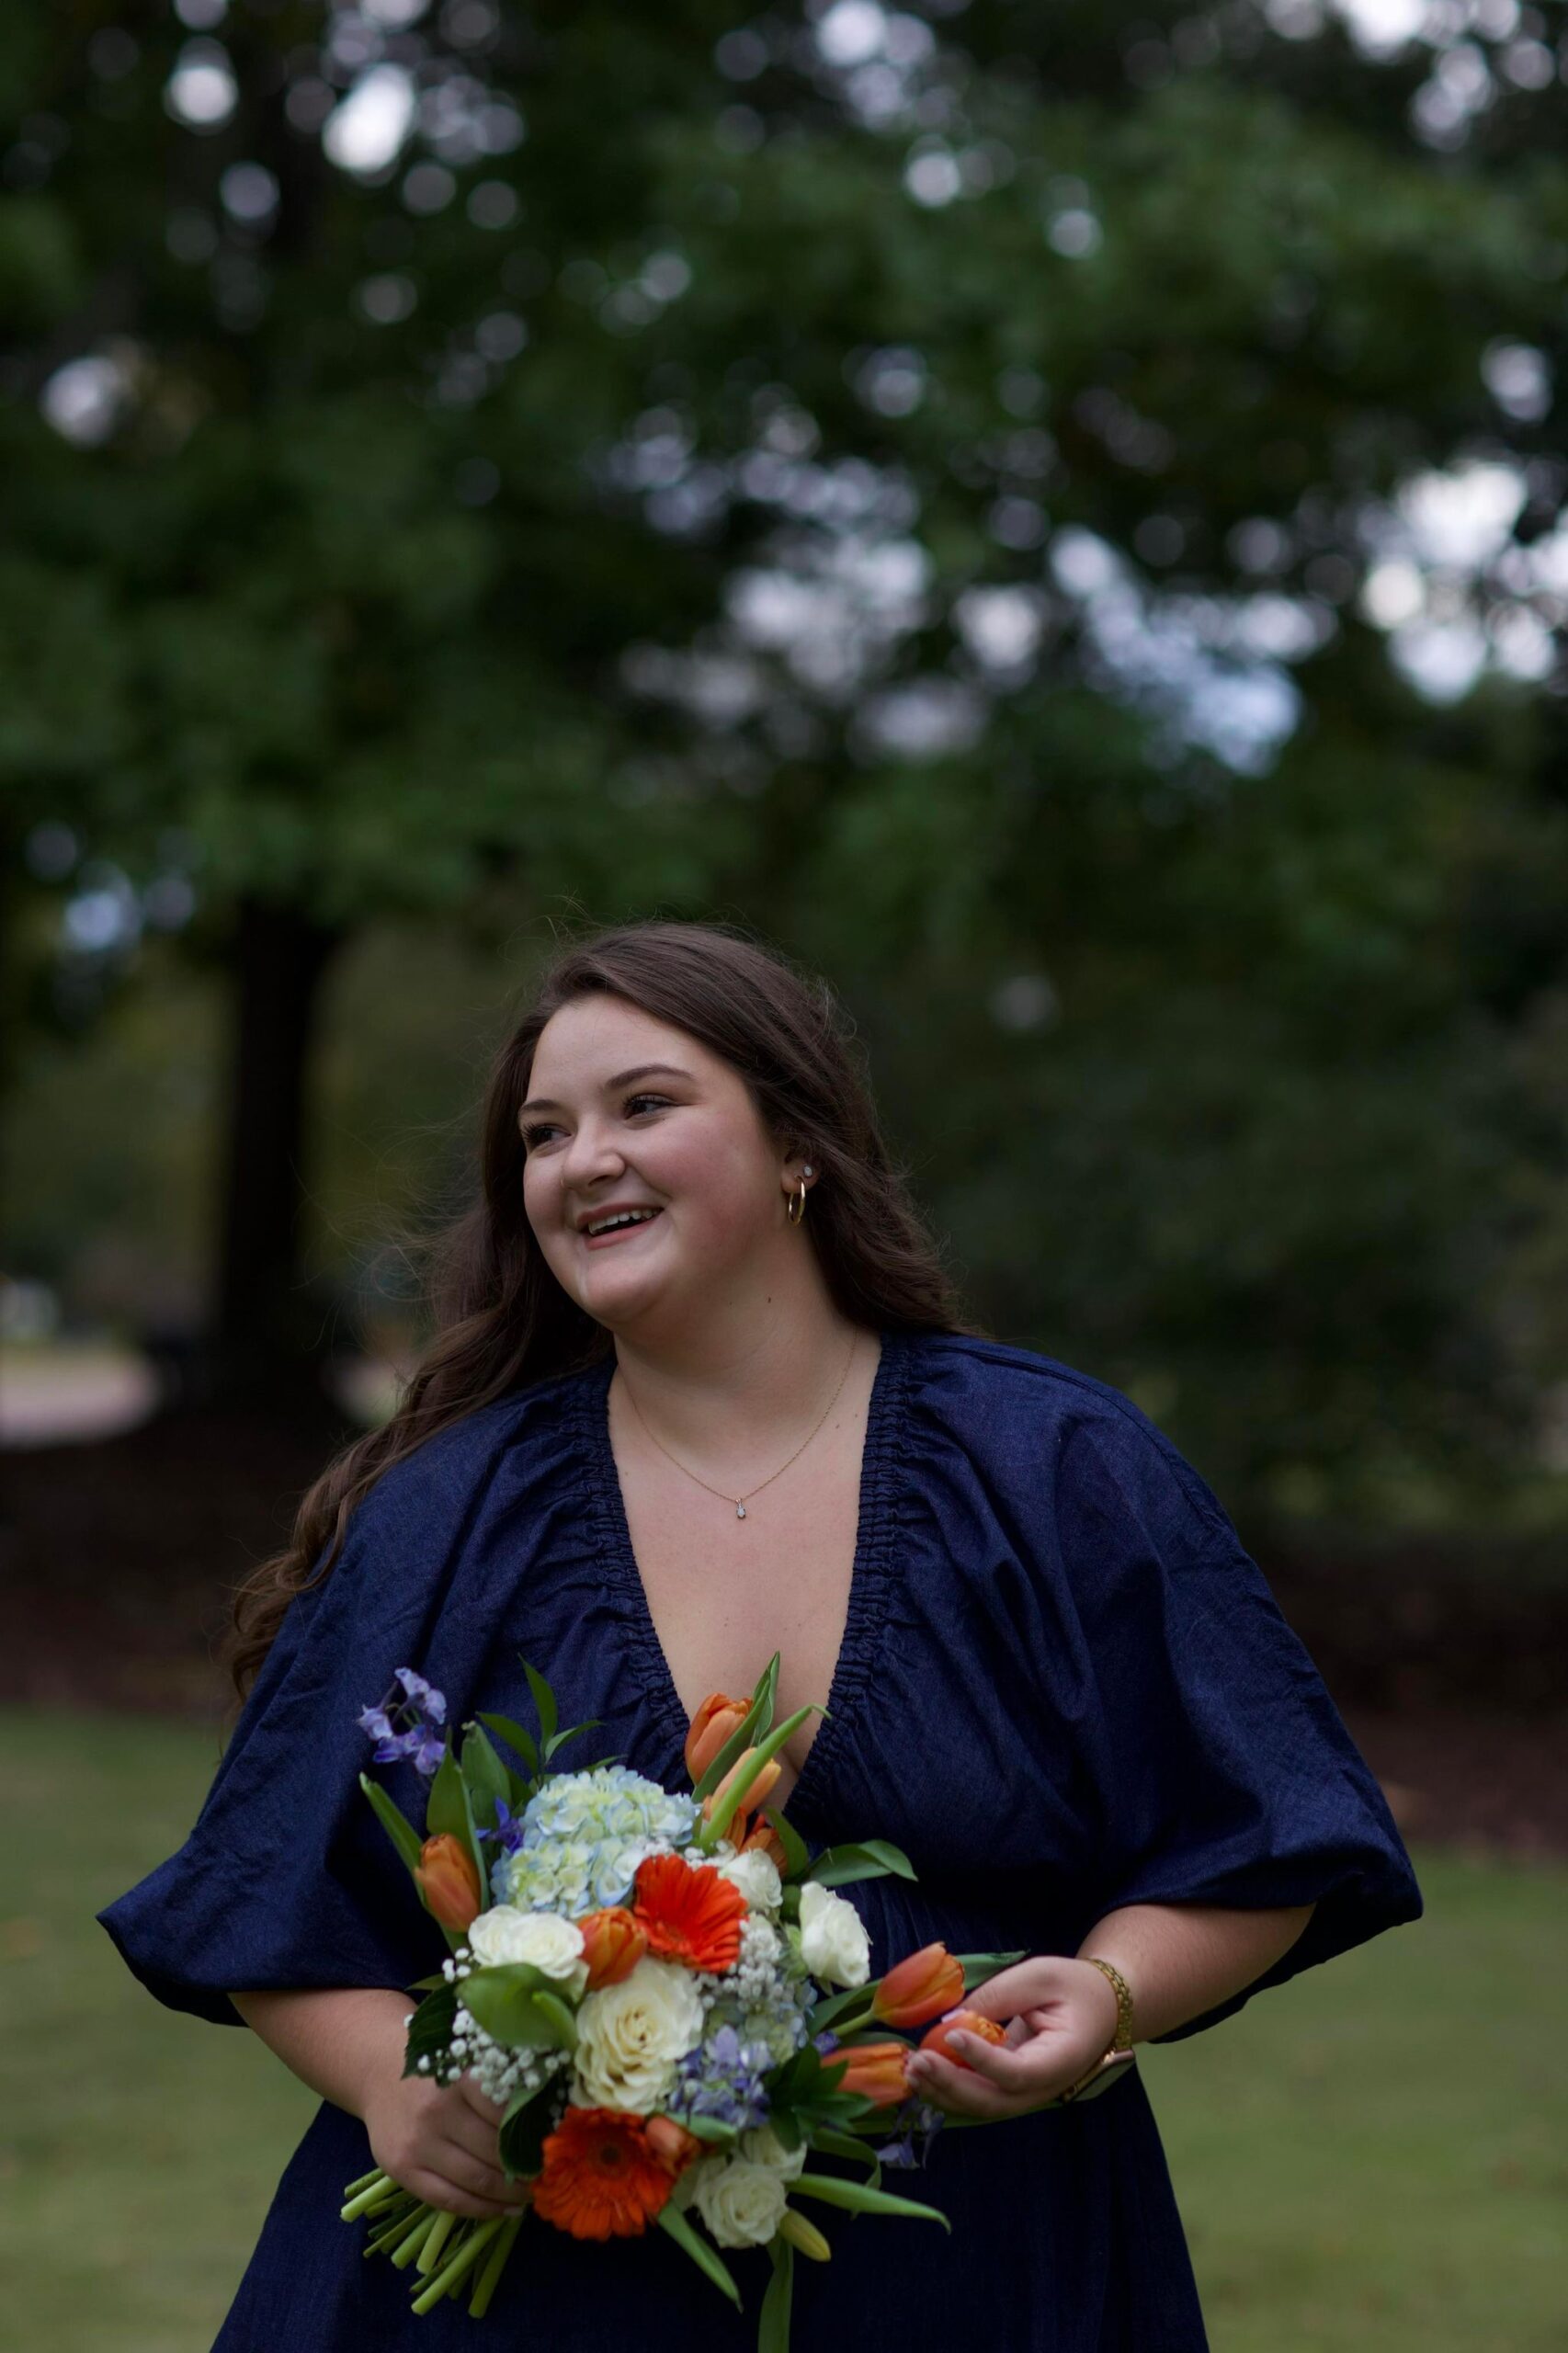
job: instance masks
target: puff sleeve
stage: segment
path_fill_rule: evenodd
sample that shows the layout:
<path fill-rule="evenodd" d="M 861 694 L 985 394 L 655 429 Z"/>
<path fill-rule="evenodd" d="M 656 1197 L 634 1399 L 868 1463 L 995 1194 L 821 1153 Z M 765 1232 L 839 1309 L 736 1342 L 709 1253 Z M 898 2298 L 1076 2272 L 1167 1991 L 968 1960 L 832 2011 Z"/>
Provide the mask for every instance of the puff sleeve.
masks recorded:
<path fill-rule="evenodd" d="M 1421 1892 L 1385 1801 L 1311 1660 L 1216 1498 L 1177 1451 L 1129 1402 L 1122 1415 L 1084 1418 L 1062 1432 L 1057 1457 L 1056 1520 L 1063 1566 L 1075 1597 L 1091 1696 L 1083 1728 L 1102 1809 L 1095 1917 L 1129 1904 L 1195 1903 L 1242 1909 L 1316 1905 L 1298 1942 L 1244 1991 L 1157 2039 L 1177 2040 L 1235 2013 L 1255 1994 L 1422 1914 Z"/>
<path fill-rule="evenodd" d="M 429 1583 L 404 1558 L 417 1552 L 416 1529 L 392 1526 L 392 1500 L 375 1490 L 352 1517 L 340 1558 L 324 1579 L 296 1595 L 230 1738 L 197 1822 L 181 1849 L 97 1915 L 132 1972 L 163 2003 L 220 2023 L 240 2024 L 229 1991 L 405 1985 L 437 1961 L 441 1949 L 410 1881 L 358 1784 L 370 1748 L 356 1720 L 361 1708 L 382 1703 L 398 1663 L 424 1653 Z M 388 1784 L 406 1813 L 418 1802 L 415 1787 Z"/>

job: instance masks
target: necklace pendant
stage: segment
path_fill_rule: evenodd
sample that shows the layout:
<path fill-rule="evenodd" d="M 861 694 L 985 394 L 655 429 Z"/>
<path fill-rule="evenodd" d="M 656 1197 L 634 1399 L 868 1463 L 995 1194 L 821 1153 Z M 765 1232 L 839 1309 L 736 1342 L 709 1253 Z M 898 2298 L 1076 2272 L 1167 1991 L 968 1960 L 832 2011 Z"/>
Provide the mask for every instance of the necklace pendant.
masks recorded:
<path fill-rule="evenodd" d="M 744 1503 L 736 1503 L 736 1516 L 738 1519 L 744 1519 L 747 1517 Z"/>

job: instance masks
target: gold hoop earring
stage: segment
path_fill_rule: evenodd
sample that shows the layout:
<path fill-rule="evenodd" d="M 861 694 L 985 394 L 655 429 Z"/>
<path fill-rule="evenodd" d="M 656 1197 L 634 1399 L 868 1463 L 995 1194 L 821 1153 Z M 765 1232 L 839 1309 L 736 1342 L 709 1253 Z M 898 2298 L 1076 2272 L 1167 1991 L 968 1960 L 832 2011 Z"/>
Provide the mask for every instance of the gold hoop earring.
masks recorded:
<path fill-rule="evenodd" d="M 787 1218 L 791 1224 L 797 1225 L 803 1221 L 806 1205 L 806 1187 L 803 1178 L 798 1182 L 798 1191 L 791 1194 L 787 1205 Z"/>

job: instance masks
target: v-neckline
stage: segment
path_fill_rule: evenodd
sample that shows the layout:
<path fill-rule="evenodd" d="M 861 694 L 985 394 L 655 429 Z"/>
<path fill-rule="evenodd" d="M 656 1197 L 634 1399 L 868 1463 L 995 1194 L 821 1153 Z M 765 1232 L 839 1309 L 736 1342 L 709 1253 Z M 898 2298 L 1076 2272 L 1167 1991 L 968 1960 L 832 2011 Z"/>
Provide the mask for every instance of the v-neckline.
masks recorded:
<path fill-rule="evenodd" d="M 857 1528 L 844 1629 L 828 1690 L 826 1708 L 784 1807 L 792 1821 L 810 1808 L 854 1721 L 858 1702 L 871 1672 L 890 1591 L 889 1558 L 894 1531 L 898 1463 L 902 1455 L 903 1405 L 908 1370 L 908 1336 L 884 1331 L 869 1401 L 862 1451 Z M 671 1747 L 669 1771 L 681 1772 L 689 1722 L 650 1608 L 632 1542 L 609 1430 L 608 1392 L 616 1366 L 613 1351 L 584 1383 L 582 1433 L 598 1523 L 601 1553 L 622 1606 L 632 1654 L 649 1709 Z"/>

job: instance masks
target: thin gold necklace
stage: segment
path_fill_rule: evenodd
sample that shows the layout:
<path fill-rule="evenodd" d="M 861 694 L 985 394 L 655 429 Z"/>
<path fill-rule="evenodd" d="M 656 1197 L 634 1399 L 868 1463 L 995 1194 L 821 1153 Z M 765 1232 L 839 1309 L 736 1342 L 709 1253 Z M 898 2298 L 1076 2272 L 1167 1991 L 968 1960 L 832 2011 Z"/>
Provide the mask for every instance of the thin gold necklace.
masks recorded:
<path fill-rule="evenodd" d="M 736 1518 L 744 1521 L 747 1518 L 746 1502 L 786 1471 L 811 1442 L 826 1420 L 844 1385 L 858 1343 L 858 1334 L 853 1340 L 837 1384 L 822 1415 L 806 1438 L 783 1465 L 767 1478 L 740 1496 L 729 1495 L 702 1480 L 681 1462 L 657 1439 L 639 1410 L 630 1389 L 623 1381 L 623 1392 L 636 1417 L 652 1442 L 683 1473 L 707 1491 L 734 1505 Z"/>

